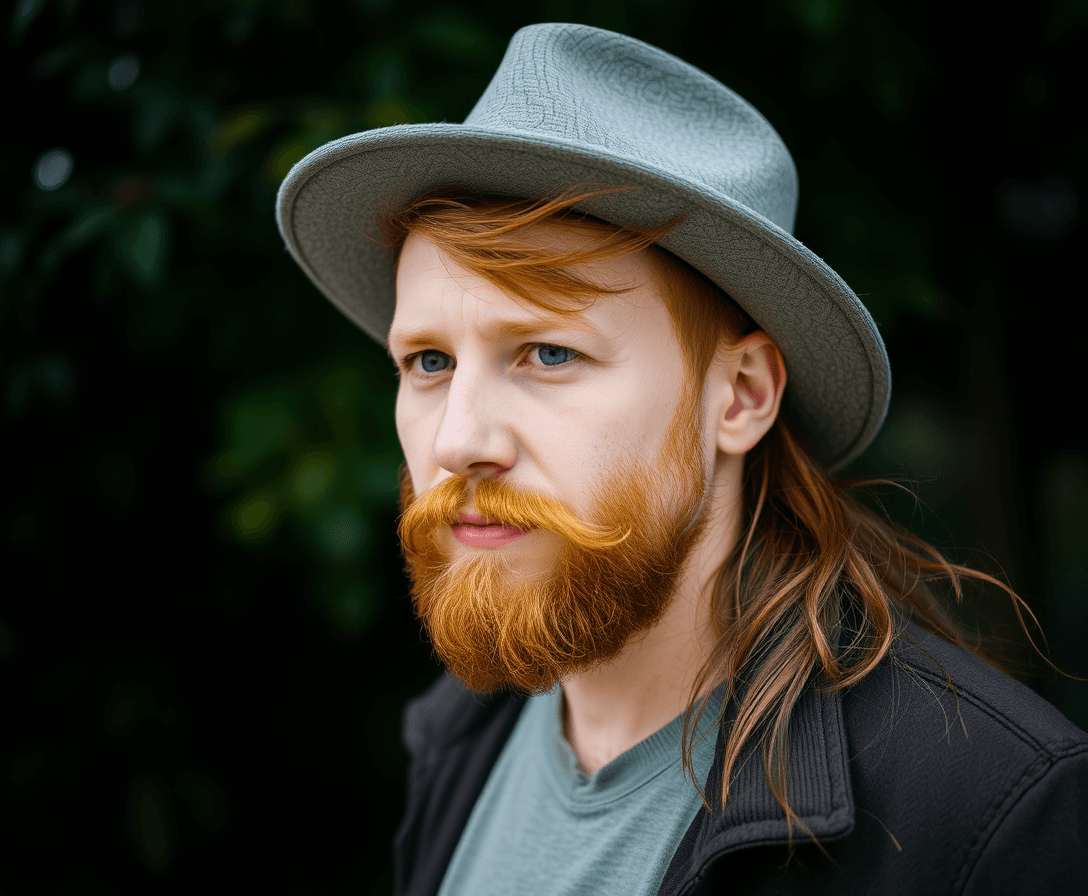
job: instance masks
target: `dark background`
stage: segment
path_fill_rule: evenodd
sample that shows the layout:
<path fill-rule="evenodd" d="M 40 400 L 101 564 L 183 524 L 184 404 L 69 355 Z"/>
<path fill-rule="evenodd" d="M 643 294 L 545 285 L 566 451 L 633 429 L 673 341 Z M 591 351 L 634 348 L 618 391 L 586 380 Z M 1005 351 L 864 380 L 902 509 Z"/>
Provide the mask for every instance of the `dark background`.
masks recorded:
<path fill-rule="evenodd" d="M 797 233 L 862 295 L 885 334 L 895 375 L 893 406 L 883 433 L 854 470 L 913 480 L 922 504 L 896 500 L 894 512 L 958 559 L 1005 575 L 1039 615 L 1059 666 L 1088 675 L 1088 459 L 1083 426 L 1085 331 L 1072 324 L 1086 294 L 1078 270 L 1088 133 L 1081 87 L 1088 7 L 1078 2 L 933 5 L 830 0 L 760 2 L 317 2 L 17 0 L 3 36 L 0 247 L 4 582 L 0 594 L 0 891 L 139 892 L 236 883 L 259 891 L 388 893 L 392 883 L 390 842 L 403 805 L 404 759 L 398 736 L 400 706 L 437 671 L 410 611 L 393 530 L 398 452 L 392 420 L 393 369 L 381 351 L 342 318 L 291 263 L 273 223 L 274 191 L 292 164 L 321 143 L 358 130 L 408 121 L 462 120 L 490 78 L 514 29 L 532 21 L 576 20 L 628 33 L 680 55 L 737 89 L 768 117 L 794 152 L 802 184 Z M 1082 726 L 1088 725 L 1088 689 L 1036 669 L 1023 677 Z M 967 612 L 1001 635 L 1012 633 L 1005 598 L 976 597 Z"/>

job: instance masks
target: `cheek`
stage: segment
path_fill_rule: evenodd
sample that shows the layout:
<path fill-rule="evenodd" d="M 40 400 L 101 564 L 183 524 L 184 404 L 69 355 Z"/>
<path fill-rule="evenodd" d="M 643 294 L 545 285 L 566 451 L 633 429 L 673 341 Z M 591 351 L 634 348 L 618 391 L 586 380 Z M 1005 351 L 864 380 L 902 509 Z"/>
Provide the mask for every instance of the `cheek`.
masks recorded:
<path fill-rule="evenodd" d="M 430 456 L 430 446 L 434 436 L 427 433 L 426 418 L 414 410 L 406 400 L 398 393 L 395 412 L 395 425 L 401 447 L 414 487 L 418 489 L 421 482 L 425 482 L 426 459 Z"/>
<path fill-rule="evenodd" d="M 546 458 L 546 467 L 558 486 L 572 497 L 579 496 L 578 500 L 586 500 L 597 483 L 631 464 L 645 461 L 652 455 L 647 447 L 653 439 L 653 433 L 648 430 L 649 421 L 632 407 L 618 413 L 616 406 L 586 408 L 574 418 L 564 421 L 562 428 L 550 428 L 546 442 L 541 445 L 540 454 Z"/>
<path fill-rule="evenodd" d="M 628 405 L 625 412 L 616 422 L 614 439 L 616 448 L 624 451 L 637 461 L 650 462 L 657 458 L 664 445 L 668 433 L 681 399 L 679 389 L 659 381 L 644 383 Z"/>
<path fill-rule="evenodd" d="M 675 389 L 659 380 L 637 378 L 620 383 L 610 383 L 611 388 L 586 397 L 586 401 L 559 426 L 543 427 L 549 440 L 551 462 L 569 466 L 580 465 L 583 472 L 605 473 L 614 471 L 619 463 L 630 461 L 647 462 L 655 457 L 662 446 L 679 399 Z"/>

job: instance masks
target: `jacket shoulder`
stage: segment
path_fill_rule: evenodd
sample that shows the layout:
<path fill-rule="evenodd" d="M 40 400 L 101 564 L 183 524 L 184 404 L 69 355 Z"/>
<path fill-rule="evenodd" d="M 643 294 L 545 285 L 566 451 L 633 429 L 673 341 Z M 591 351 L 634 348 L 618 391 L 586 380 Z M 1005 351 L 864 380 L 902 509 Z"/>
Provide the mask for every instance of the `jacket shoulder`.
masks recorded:
<path fill-rule="evenodd" d="M 856 832 L 841 844 L 842 858 L 895 870 L 885 892 L 972 892 L 980 880 L 1023 879 L 1031 894 L 1085 870 L 1085 843 L 1069 837 L 1069 830 L 1084 830 L 1088 815 L 1088 736 L 1036 693 L 970 653 L 910 624 L 897 640 L 891 653 L 872 673 L 843 695 L 843 714 L 856 810 Z M 1009 848 L 1012 843 L 1036 843 L 1036 850 Z"/>

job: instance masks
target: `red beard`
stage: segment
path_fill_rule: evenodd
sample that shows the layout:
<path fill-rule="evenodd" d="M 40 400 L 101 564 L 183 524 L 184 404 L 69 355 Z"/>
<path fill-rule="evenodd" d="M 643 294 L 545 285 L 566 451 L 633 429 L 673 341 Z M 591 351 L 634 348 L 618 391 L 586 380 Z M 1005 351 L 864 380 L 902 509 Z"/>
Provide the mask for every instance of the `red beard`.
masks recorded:
<path fill-rule="evenodd" d="M 542 494 L 519 490 L 496 478 L 478 481 L 471 496 L 468 480 L 455 475 L 416 499 L 407 472 L 402 470 L 400 537 L 411 581 L 414 606 L 442 663 L 471 690 L 490 693 L 504 687 L 535 693 L 547 691 L 564 678 L 614 658 L 634 635 L 652 628 L 669 606 L 682 568 L 706 524 L 708 487 L 700 449 L 698 394 L 682 399 L 655 463 L 633 462 L 607 478 L 597 492 L 592 522 L 583 521 L 565 505 Z M 564 543 L 549 570 L 539 576 L 513 576 L 499 548 L 469 549 L 451 558 L 437 536 L 471 505 L 477 514 L 522 528 L 546 530 L 557 534 Z"/>

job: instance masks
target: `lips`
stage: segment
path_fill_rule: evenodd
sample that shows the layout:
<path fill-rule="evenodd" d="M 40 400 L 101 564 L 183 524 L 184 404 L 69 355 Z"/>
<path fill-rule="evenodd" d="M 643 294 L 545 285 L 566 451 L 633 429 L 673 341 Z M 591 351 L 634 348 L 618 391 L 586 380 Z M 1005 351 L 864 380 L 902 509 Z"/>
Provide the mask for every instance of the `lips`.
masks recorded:
<path fill-rule="evenodd" d="M 491 547 L 507 544 L 527 534 L 530 530 L 517 527 L 511 524 L 492 521 L 481 515 L 470 513 L 459 514 L 455 523 L 451 525 L 452 534 L 461 544 L 472 547 Z"/>

